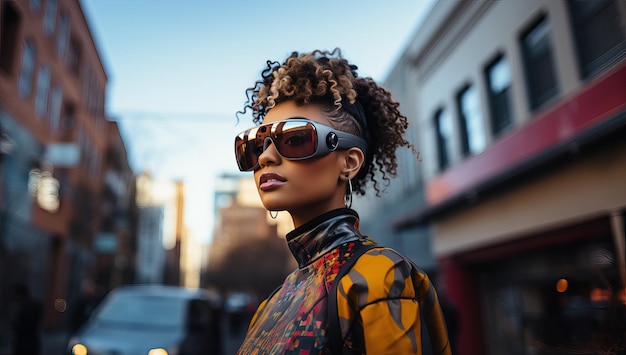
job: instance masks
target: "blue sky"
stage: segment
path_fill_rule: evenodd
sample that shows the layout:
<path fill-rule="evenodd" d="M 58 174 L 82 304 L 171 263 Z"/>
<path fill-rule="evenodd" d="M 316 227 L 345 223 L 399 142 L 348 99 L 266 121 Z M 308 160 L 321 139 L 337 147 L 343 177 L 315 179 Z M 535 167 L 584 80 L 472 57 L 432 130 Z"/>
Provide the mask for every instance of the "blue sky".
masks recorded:
<path fill-rule="evenodd" d="M 341 48 L 345 57 L 358 66 L 360 75 L 383 81 L 393 63 L 404 49 L 433 0 L 362 1 L 211 0 L 183 0 L 179 1 L 151 0 L 80 0 L 108 76 L 107 113 L 119 122 L 130 156 L 131 164 L 136 171 L 150 170 L 156 177 L 184 180 L 188 188 L 186 220 L 199 234 L 207 235 L 212 227 L 211 195 L 214 176 L 225 171 L 236 171 L 232 145 L 235 134 L 251 125 L 249 121 L 236 123 L 235 112 L 241 109 L 245 99 L 245 89 L 255 82 L 268 59 L 281 61 L 293 51 Z"/>

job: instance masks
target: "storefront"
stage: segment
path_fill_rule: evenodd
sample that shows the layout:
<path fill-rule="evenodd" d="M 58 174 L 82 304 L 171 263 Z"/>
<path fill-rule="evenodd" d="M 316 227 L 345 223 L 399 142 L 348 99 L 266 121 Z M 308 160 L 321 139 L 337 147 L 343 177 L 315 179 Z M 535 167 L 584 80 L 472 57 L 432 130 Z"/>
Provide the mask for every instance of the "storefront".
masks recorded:
<path fill-rule="evenodd" d="M 620 277 L 618 255 L 611 228 L 611 215 L 562 229 L 550 231 L 505 246 L 495 247 L 474 255 L 468 254 L 461 258 L 466 266 L 474 270 L 480 290 L 479 294 L 487 352 L 491 354 L 512 354 L 516 355 L 547 354 L 567 349 L 567 353 L 611 347 L 626 331 L 626 302 Z"/>
<path fill-rule="evenodd" d="M 45 232 L 33 226 L 31 222 L 31 216 L 33 199 L 29 189 L 29 175 L 34 163 L 38 161 L 42 150 L 41 145 L 6 112 L 0 109 L 0 123 L 3 139 L 2 159 L 0 165 L 0 277 L 0 349 L 7 344 L 9 319 L 13 303 L 11 292 L 14 284 L 21 283 L 29 287 L 31 293 L 43 302 L 41 296 L 46 295 L 48 285 L 49 257 L 49 245 L 50 239 Z"/>

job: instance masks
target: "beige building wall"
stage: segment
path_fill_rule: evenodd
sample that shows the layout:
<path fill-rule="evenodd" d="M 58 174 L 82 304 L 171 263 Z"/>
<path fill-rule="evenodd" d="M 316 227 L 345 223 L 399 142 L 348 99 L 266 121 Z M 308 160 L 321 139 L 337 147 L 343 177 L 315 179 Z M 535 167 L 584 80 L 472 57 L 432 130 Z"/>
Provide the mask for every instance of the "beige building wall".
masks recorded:
<path fill-rule="evenodd" d="M 434 252 L 438 255 L 448 255 L 497 243 L 509 241 L 518 237 L 568 225 L 576 221 L 586 220 L 603 215 L 608 216 L 613 211 L 626 207 L 626 140 L 617 144 L 610 155 L 603 151 L 590 155 L 568 166 L 546 174 L 519 187 L 500 194 L 470 209 L 465 209 L 449 217 L 438 220 L 430 227 L 437 240 L 434 246 Z M 625 164 L 615 164 L 616 160 Z"/>
<path fill-rule="evenodd" d="M 523 32 L 542 14 L 546 14 L 550 20 L 552 45 L 554 49 L 557 74 L 561 98 L 567 97 L 583 84 L 578 79 L 579 75 L 575 60 L 575 55 L 569 23 L 566 17 L 567 9 L 564 1 L 524 0 L 526 1 L 473 1 L 464 3 L 458 13 L 454 12 L 455 21 L 441 37 L 439 43 L 417 58 L 414 85 L 419 86 L 417 102 L 419 102 L 415 116 L 420 120 L 416 124 L 419 135 L 419 149 L 423 155 L 423 167 L 426 181 L 438 174 L 436 153 L 435 130 L 433 117 L 439 108 L 445 108 L 452 117 L 456 116 L 456 93 L 467 84 L 474 86 L 479 94 L 484 131 L 488 146 L 493 139 L 489 133 L 489 116 L 485 85 L 484 69 L 497 55 L 503 53 L 509 62 L 512 73 L 512 90 L 514 114 L 517 126 L 522 125 L 538 113 L 530 111 L 527 97 L 520 50 L 519 39 Z M 458 126 L 453 124 L 454 146 L 452 158 L 452 166 L 462 160 Z M 425 49 L 426 44 L 419 43 L 419 37 L 409 50 L 408 57 L 417 56 L 417 51 Z M 444 0 L 448 6 L 456 6 L 457 2 Z M 447 11 L 447 7 L 441 6 L 438 11 Z M 443 16 L 436 12 L 433 16 Z"/>
<path fill-rule="evenodd" d="M 402 59 L 410 64 L 407 68 L 399 67 L 400 72 L 390 82 L 399 87 L 405 81 L 407 90 L 415 94 L 415 104 L 403 106 L 417 135 L 416 144 L 422 156 L 421 167 L 425 183 L 439 175 L 434 115 L 442 107 L 451 117 L 453 134 L 450 167 L 471 159 L 482 159 L 478 156 L 464 157 L 461 152 L 460 127 L 456 121 L 458 116 L 457 93 L 467 85 L 474 87 L 479 97 L 486 148 L 495 142 L 489 130 L 489 105 L 484 71 L 488 64 L 499 55 L 504 55 L 510 66 L 512 78 L 511 92 L 515 123 L 508 133 L 514 132 L 542 113 L 542 109 L 533 111 L 529 105 L 519 37 L 543 15 L 548 19 L 559 93 L 551 102 L 566 100 L 587 84 L 580 76 L 566 2 L 534 0 L 516 1 L 469 1 L 465 2 L 442 0 L 434 8 L 427 21 L 413 39 Z M 431 227 L 434 255 L 440 256 L 507 240 L 519 235 L 561 225 L 572 219 L 587 218 L 626 205 L 625 164 L 615 164 L 619 156 L 626 162 L 625 146 L 621 146 L 609 156 L 588 157 L 557 172 L 550 173 L 537 180 L 437 221 Z M 620 10 L 626 12 L 626 3 L 622 3 Z"/>

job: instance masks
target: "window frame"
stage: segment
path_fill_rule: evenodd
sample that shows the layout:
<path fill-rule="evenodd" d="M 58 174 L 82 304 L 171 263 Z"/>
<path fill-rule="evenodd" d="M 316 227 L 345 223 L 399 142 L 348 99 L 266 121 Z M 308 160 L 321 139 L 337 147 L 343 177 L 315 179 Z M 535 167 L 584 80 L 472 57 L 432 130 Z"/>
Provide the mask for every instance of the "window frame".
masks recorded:
<path fill-rule="evenodd" d="M 464 157 L 479 154 L 486 149 L 486 138 L 483 119 L 484 119 L 481 106 L 480 98 L 480 94 L 477 88 L 471 84 L 466 84 L 458 91 L 455 100 L 457 108 L 457 113 L 461 142 L 461 151 Z M 470 106 L 466 106 L 464 98 L 471 93 L 475 99 L 475 110 Z"/>
<path fill-rule="evenodd" d="M 58 85 L 53 85 L 50 95 L 50 100 L 48 116 L 49 118 L 49 125 L 52 132 L 57 132 L 60 128 L 60 123 L 63 104 L 63 92 L 62 88 Z"/>
<path fill-rule="evenodd" d="M 519 38 L 519 42 L 522 55 L 525 80 L 528 97 L 528 101 L 531 111 L 538 110 L 554 100 L 558 97 L 560 90 L 559 79 L 555 64 L 554 48 L 552 36 L 552 26 L 546 14 L 540 16 L 529 26 L 522 32 Z M 540 60 L 532 60 L 537 58 L 540 50 L 539 47 L 543 47 L 547 48 L 542 55 L 542 61 L 549 63 L 549 68 L 544 68 L 537 64 Z M 550 74 L 551 87 L 543 90 L 545 92 L 540 92 L 539 88 L 541 79 L 545 79 Z M 531 41 L 539 43 L 531 48 L 526 44 Z M 541 36 L 541 38 L 532 39 L 533 36 Z M 542 73 L 538 68 L 545 69 Z"/>
<path fill-rule="evenodd" d="M 23 46 L 20 72 L 18 78 L 18 93 L 23 98 L 27 98 L 32 95 L 36 64 L 37 52 L 34 41 L 31 39 L 26 39 Z"/>
<path fill-rule="evenodd" d="M 437 151 L 437 167 L 439 171 L 443 171 L 451 165 L 452 157 L 452 140 L 454 139 L 453 135 L 452 118 L 449 112 L 443 107 L 439 107 L 433 116 L 433 120 L 435 131 L 435 136 Z M 445 133 L 446 128 L 450 131 Z M 446 138 L 446 133 L 448 134 Z M 447 127 L 445 127 L 447 123 Z"/>
<path fill-rule="evenodd" d="M 69 17 L 67 13 L 61 13 L 59 20 L 59 26 L 58 30 L 56 47 L 57 55 L 64 61 L 66 54 L 68 50 L 70 30 L 70 22 Z"/>
<path fill-rule="evenodd" d="M 43 30 L 45 35 L 50 35 L 55 32 L 56 22 L 57 11 L 58 5 L 57 0 L 46 0 L 44 7 L 43 26 Z"/>
<path fill-rule="evenodd" d="M 592 2 L 569 0 L 567 5 L 570 23 L 571 31 L 575 45 L 579 74 L 582 79 L 586 79 L 595 75 L 622 58 L 626 57 L 626 26 L 619 24 L 624 20 L 620 17 L 619 4 L 615 0 L 596 0 Z M 606 40 L 608 34 L 615 36 L 616 42 L 609 48 L 604 48 L 603 52 L 592 58 L 588 56 L 594 51 L 589 49 L 589 45 L 601 43 L 592 39 L 594 31 L 598 34 L 602 32 L 601 39 Z M 603 26 L 612 25 L 611 30 L 590 27 L 597 18 L 608 13 L 613 15 L 613 18 L 604 16 L 600 18 L 604 20 L 596 22 L 596 26 Z M 577 4 L 595 5 L 591 13 L 582 13 L 582 8 L 574 6 Z M 609 23 L 609 19 L 618 19 L 613 24 Z"/>
<path fill-rule="evenodd" d="M 489 120 L 491 133 L 495 138 L 511 128 L 514 124 L 515 119 L 512 93 L 513 81 L 511 65 L 507 58 L 503 53 L 498 53 L 492 60 L 488 62 L 484 69 L 484 76 L 490 115 Z M 499 92 L 495 92 L 494 87 L 493 72 L 502 63 L 507 67 L 500 70 L 506 70 L 508 75 L 508 81 Z M 502 115 L 503 110 L 506 114 Z"/>
<path fill-rule="evenodd" d="M 37 82 L 35 100 L 35 113 L 36 117 L 40 118 L 45 116 L 48 111 L 50 89 L 51 77 L 51 73 L 49 68 L 45 65 L 40 65 L 37 76 Z"/>

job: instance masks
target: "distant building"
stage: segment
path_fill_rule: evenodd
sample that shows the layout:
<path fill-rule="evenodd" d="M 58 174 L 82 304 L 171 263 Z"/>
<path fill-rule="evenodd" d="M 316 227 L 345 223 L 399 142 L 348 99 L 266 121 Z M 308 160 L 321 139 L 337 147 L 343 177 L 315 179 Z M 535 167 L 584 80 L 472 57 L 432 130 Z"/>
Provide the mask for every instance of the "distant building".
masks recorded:
<path fill-rule="evenodd" d="M 159 284 L 163 283 L 163 274 L 165 270 L 165 250 L 163 246 L 163 207 L 159 206 L 139 206 L 138 244 L 137 263 L 135 282 L 143 284 Z"/>
<path fill-rule="evenodd" d="M 83 286 L 96 278 L 99 259 L 94 248 L 111 251 L 125 227 L 102 224 L 112 202 L 120 213 L 124 211 L 134 192 L 130 189 L 117 191 L 115 196 L 102 197 L 107 189 L 131 179 L 119 131 L 112 126 L 105 111 L 105 95 L 108 77 L 78 0 L 0 0 L 0 291 L 0 331 L 5 328 L 11 304 L 6 293 L 13 281 L 27 282 L 34 296 L 44 303 L 46 328 L 57 329 L 68 323 Z M 111 149 L 120 156 L 107 160 L 107 152 Z M 104 288 L 116 283 L 107 278 Z M 116 218 L 119 223 L 131 222 L 124 218 Z M 0 349 L 4 346 L 5 338 L 0 336 Z M 113 160 L 117 161 L 117 167 L 112 167 Z"/>
<path fill-rule="evenodd" d="M 607 334 L 619 328 L 609 322 L 612 312 L 625 305 L 626 275 L 624 217 L 626 209 L 626 2 L 619 0 L 571 1 L 534 0 L 516 1 L 441 1 L 436 3 L 385 80 L 410 121 L 408 136 L 422 154 L 422 162 L 416 162 L 409 152 L 400 152 L 402 178 L 392 183 L 384 200 L 364 207 L 362 214 L 403 240 L 403 245 L 430 247 L 437 271 L 436 285 L 458 308 L 458 351 L 459 355 L 506 354 L 536 354 L 547 349 L 568 348 L 575 352 L 601 345 L 598 341 L 623 339 L 623 332 L 613 339 Z M 401 195 L 413 199 L 407 206 Z M 393 205 L 393 215 L 384 210 Z"/>
<path fill-rule="evenodd" d="M 135 282 L 142 283 L 163 283 L 180 285 L 182 280 L 181 269 L 181 245 L 187 242 L 184 226 L 182 222 L 184 199 L 182 182 L 176 182 L 160 179 L 154 179 L 149 173 L 145 172 L 138 175 L 136 180 L 137 186 L 137 203 L 139 211 L 137 238 L 137 265 Z"/>
<path fill-rule="evenodd" d="M 280 212 L 275 220 L 269 217 L 269 213 L 262 205 L 252 178 L 241 174 L 225 174 L 218 177 L 215 192 L 216 213 L 214 234 L 209 247 L 206 269 L 210 270 L 224 262 L 224 257 L 228 255 L 228 251 L 238 244 L 254 239 L 281 239 L 281 243 L 284 244 L 285 270 L 291 270 L 296 266 L 295 261 L 290 255 L 285 238 L 286 233 L 294 228 L 290 216 L 285 212 Z"/>
<path fill-rule="evenodd" d="M 240 241 L 244 238 L 259 238 L 276 237 L 281 238 L 293 228 L 289 215 L 282 211 L 276 219 L 271 218 L 267 210 L 263 207 L 252 178 L 242 174 L 225 174 L 218 177 L 215 190 L 215 203 L 216 221 L 211 248 L 214 248 L 210 255 L 217 254 L 214 258 L 219 258 L 219 248 Z"/>

